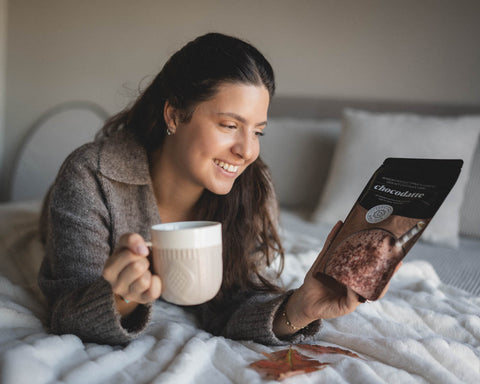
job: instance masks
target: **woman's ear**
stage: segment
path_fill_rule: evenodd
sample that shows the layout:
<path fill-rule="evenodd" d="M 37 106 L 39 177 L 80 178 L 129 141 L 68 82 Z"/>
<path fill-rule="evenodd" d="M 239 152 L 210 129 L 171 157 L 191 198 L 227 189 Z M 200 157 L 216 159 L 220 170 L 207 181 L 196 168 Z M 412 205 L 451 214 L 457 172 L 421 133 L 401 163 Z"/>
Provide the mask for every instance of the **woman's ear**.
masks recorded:
<path fill-rule="evenodd" d="M 175 133 L 177 126 L 177 122 L 178 114 L 177 109 L 172 106 L 168 101 L 166 101 L 164 107 L 164 119 L 166 123 L 167 129 L 168 134 L 170 135 Z"/>

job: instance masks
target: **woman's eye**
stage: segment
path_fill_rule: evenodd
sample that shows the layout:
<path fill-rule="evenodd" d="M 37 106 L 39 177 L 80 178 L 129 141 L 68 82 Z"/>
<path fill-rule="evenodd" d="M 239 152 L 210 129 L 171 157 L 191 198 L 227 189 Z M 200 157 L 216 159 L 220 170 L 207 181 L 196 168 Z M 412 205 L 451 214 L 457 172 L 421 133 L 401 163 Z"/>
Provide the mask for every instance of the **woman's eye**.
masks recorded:
<path fill-rule="evenodd" d="M 261 137 L 265 135 L 265 133 L 261 131 L 259 131 L 255 132 L 256 137 L 257 136 L 260 136 Z"/>
<path fill-rule="evenodd" d="M 225 128 L 231 129 L 235 129 L 236 127 L 236 125 L 232 124 L 221 124 L 219 125 Z"/>

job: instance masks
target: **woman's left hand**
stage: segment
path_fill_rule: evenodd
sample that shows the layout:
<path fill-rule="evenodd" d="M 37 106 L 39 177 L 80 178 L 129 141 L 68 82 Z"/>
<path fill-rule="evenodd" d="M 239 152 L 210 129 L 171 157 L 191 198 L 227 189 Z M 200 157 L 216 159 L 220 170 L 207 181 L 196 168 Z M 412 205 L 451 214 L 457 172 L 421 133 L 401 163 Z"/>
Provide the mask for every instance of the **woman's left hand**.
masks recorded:
<path fill-rule="evenodd" d="M 330 277 L 326 275 L 314 276 L 313 274 L 319 261 L 328 249 L 331 243 L 342 226 L 342 222 L 340 220 L 333 228 L 328 236 L 323 248 L 312 266 L 305 277 L 303 285 L 294 292 L 289 298 L 284 310 L 291 324 L 298 328 L 302 328 L 314 321 L 318 319 L 326 319 L 338 317 L 351 313 L 361 304 L 359 297 L 354 291 Z M 274 331 L 278 336 L 282 336 L 293 333 L 293 328 L 288 326 L 279 313 L 276 318 L 274 325 Z M 388 284 L 382 293 L 380 297 L 384 295 L 388 289 Z M 395 271 L 400 267 L 401 263 L 397 267 Z"/>

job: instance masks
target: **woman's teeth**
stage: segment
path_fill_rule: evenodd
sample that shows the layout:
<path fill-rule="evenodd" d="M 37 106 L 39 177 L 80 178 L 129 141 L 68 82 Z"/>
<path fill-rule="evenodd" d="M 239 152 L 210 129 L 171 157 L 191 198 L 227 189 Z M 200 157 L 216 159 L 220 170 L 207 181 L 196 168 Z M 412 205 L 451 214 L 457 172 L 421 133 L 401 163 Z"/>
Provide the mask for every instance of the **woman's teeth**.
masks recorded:
<path fill-rule="evenodd" d="M 237 172 L 237 171 L 239 167 L 237 166 L 232 165 L 227 163 L 222 162 L 224 161 L 215 160 L 215 164 L 216 164 L 228 172 L 234 173 Z"/>

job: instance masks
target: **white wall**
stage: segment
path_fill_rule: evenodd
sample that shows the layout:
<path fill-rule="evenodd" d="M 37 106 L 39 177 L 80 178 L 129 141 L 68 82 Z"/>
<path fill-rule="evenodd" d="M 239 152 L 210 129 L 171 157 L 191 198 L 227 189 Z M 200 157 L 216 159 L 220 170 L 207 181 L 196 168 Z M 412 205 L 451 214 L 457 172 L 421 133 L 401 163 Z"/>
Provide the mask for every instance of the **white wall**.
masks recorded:
<path fill-rule="evenodd" d="M 478 103 L 480 96 L 479 2 L 475 0 L 328 0 L 323 1 L 291 0 L 202 0 L 198 1 L 122 0 L 9 0 L 8 16 L 6 123 L 2 167 L 0 175 L 0 200 L 6 199 L 12 163 L 19 145 L 29 127 L 44 111 L 61 102 L 81 99 L 95 101 L 113 114 L 126 104 L 144 77 L 155 74 L 169 55 L 193 37 L 209 31 L 219 31 L 247 39 L 259 48 L 271 61 L 276 71 L 279 94 L 288 95 L 339 97 L 458 103 Z"/>

